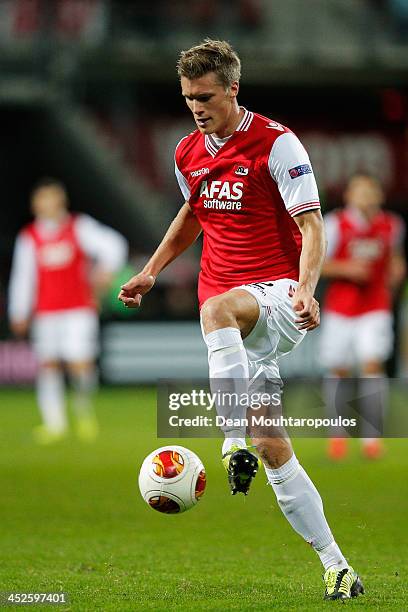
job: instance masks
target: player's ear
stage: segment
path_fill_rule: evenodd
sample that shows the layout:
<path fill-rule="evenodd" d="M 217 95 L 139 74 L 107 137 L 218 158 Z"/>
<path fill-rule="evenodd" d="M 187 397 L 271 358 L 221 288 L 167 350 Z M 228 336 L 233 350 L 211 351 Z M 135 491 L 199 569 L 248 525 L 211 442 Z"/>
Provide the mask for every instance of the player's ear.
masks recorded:
<path fill-rule="evenodd" d="M 231 84 L 229 93 L 231 98 L 236 98 L 238 94 L 239 88 L 239 82 L 237 81 L 235 81 Z"/>

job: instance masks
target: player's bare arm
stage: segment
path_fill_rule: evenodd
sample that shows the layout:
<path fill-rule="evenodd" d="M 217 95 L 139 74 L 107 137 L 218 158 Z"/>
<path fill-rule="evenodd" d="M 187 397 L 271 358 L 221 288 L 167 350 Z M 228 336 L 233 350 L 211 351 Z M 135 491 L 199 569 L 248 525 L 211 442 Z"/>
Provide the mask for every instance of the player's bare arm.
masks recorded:
<path fill-rule="evenodd" d="M 186 201 L 169 227 L 161 243 L 142 271 L 134 276 L 126 283 L 121 288 L 118 298 L 121 301 L 128 307 L 135 308 L 140 306 L 143 295 L 150 291 L 154 284 L 157 276 L 164 268 L 195 242 L 201 232 L 201 227 L 196 217 L 192 212 L 188 203 Z"/>
<path fill-rule="evenodd" d="M 298 226 L 302 235 L 302 249 L 300 258 L 299 279 L 299 283 L 292 300 L 293 307 L 298 316 L 297 323 L 299 324 L 299 328 L 310 331 L 319 326 L 320 322 L 320 315 L 319 304 L 313 297 L 319 278 L 326 251 L 326 243 L 323 219 L 320 210 L 314 210 L 299 215 L 293 218 Z"/>

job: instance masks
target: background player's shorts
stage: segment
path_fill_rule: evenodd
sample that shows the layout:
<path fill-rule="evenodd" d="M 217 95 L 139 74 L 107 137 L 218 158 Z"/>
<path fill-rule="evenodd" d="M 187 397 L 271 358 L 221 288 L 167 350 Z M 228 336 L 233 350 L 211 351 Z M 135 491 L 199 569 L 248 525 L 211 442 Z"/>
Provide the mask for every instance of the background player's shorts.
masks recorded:
<path fill-rule="evenodd" d="M 69 362 L 94 360 L 98 352 L 98 315 L 93 309 L 83 308 L 41 314 L 37 315 L 34 319 L 31 331 L 34 349 L 40 362 L 51 360 L 61 360 Z"/>
<path fill-rule="evenodd" d="M 339 367 L 352 367 L 372 360 L 382 362 L 386 361 L 392 352 L 393 340 L 392 315 L 386 311 L 375 311 L 354 317 L 348 317 L 332 312 L 323 313 L 320 340 L 320 354 L 322 365 L 326 368 L 331 369 Z"/>
<path fill-rule="evenodd" d="M 293 309 L 291 296 L 298 283 L 290 279 L 281 279 L 274 281 L 249 284 L 236 287 L 247 291 L 255 297 L 260 309 L 260 314 L 256 325 L 243 342 L 247 353 L 249 362 L 250 378 L 261 376 L 268 379 L 280 379 L 278 363 L 279 358 L 288 353 L 301 342 L 306 335 L 306 331 L 298 329 L 295 321 L 297 316 Z"/>

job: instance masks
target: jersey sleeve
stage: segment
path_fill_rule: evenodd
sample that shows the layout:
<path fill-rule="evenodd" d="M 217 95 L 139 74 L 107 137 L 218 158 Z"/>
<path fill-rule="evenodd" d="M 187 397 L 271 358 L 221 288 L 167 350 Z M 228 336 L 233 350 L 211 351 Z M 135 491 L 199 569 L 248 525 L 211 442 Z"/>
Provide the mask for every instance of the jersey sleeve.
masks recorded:
<path fill-rule="evenodd" d="M 181 191 L 186 202 L 187 201 L 188 201 L 190 197 L 190 189 L 186 179 L 179 169 L 177 165 L 177 161 L 175 159 L 175 172 L 178 183 Z"/>
<path fill-rule="evenodd" d="M 268 163 L 270 175 L 276 183 L 286 208 L 292 217 L 302 213 L 320 208 L 320 204 L 318 190 L 312 167 L 307 152 L 297 137 L 292 132 L 281 134 L 275 141 L 270 152 Z"/>
<path fill-rule="evenodd" d="M 80 246 L 88 256 L 96 261 L 96 263 L 109 272 L 115 272 L 125 265 L 127 259 L 128 249 L 128 244 L 124 237 L 117 231 L 101 223 L 88 215 L 81 215 L 76 218 L 75 225 L 75 230 Z"/>
<path fill-rule="evenodd" d="M 339 222 L 337 214 L 334 212 L 330 212 L 324 216 L 325 231 L 327 243 L 326 259 L 330 259 L 334 257 L 339 241 Z"/>
<path fill-rule="evenodd" d="M 11 272 L 8 291 L 8 312 L 10 320 L 15 321 L 24 321 L 30 317 L 33 307 L 36 290 L 36 259 L 33 241 L 28 233 L 22 232 L 17 237 L 14 248 Z"/>

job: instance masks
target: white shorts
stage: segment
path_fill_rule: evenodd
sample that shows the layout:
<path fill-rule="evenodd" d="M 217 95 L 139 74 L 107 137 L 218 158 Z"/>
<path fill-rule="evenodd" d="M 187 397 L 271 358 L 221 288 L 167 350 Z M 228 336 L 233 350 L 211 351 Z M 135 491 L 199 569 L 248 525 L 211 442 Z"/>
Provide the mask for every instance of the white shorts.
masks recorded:
<path fill-rule="evenodd" d="M 260 376 L 269 379 L 280 379 L 278 360 L 301 343 L 307 332 L 303 330 L 299 330 L 295 322 L 297 316 L 292 307 L 292 300 L 289 294 L 290 287 L 296 288 L 298 283 L 290 279 L 281 279 L 274 281 L 250 284 L 235 287 L 247 291 L 256 298 L 260 309 L 259 317 L 255 326 L 243 342 L 249 361 L 249 371 L 251 380 Z"/>
<path fill-rule="evenodd" d="M 332 312 L 323 313 L 320 338 L 320 357 L 323 367 L 330 369 L 345 367 L 360 366 L 369 361 L 375 361 L 382 362 L 386 361 L 392 352 L 393 340 L 392 315 L 386 311 L 374 311 L 366 314 L 354 317 L 343 316 Z"/>
<path fill-rule="evenodd" d="M 98 316 L 94 310 L 87 308 L 81 308 L 41 314 L 34 318 L 31 332 L 34 350 L 40 362 L 51 360 L 60 360 L 68 362 L 83 361 L 92 361 L 98 353 Z"/>

